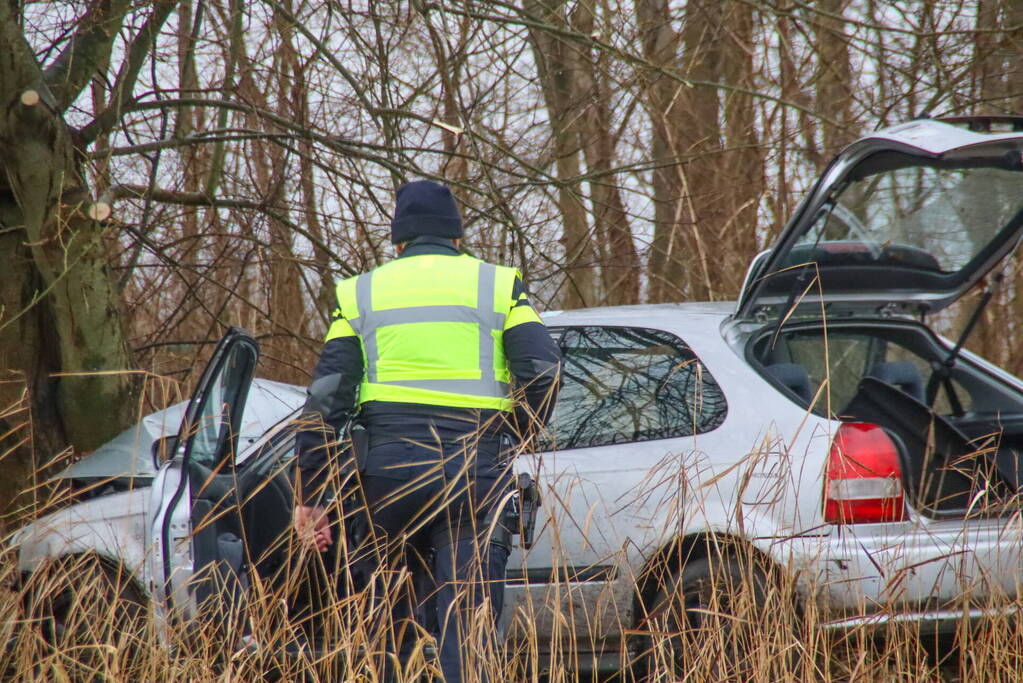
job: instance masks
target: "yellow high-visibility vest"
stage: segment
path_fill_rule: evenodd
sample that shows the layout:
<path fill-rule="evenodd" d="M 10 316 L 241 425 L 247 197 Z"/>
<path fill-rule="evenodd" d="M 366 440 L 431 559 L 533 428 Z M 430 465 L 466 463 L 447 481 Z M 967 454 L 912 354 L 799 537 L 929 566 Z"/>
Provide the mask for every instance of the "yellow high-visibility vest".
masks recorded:
<path fill-rule="evenodd" d="M 540 321 L 530 306 L 514 307 L 513 288 L 517 273 L 514 268 L 498 266 L 467 256 L 424 254 L 397 259 L 364 274 L 341 281 L 337 288 L 339 311 L 326 339 L 357 335 L 362 345 L 365 368 L 358 402 L 386 401 L 466 408 L 512 410 L 513 404 L 509 391 L 510 376 L 503 348 L 503 331 L 528 320 Z"/>

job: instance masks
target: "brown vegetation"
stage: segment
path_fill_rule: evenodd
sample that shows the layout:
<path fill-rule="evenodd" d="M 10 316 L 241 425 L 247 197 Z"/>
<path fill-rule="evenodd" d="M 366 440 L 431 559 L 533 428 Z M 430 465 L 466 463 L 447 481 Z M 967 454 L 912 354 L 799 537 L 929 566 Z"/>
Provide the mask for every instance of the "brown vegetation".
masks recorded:
<path fill-rule="evenodd" d="M 962 618 L 953 634 L 938 638 L 907 623 L 882 623 L 898 611 L 884 608 L 874 615 L 877 622 L 841 631 L 830 631 L 826 615 L 805 590 L 796 590 L 793 576 L 783 575 L 737 545 L 710 543 L 654 564 L 636 583 L 637 611 L 632 615 L 619 614 L 610 586 L 569 582 L 561 571 L 551 583 L 531 589 L 526 600 L 515 603 L 508 638 L 498 651 L 477 652 L 466 681 L 475 681 L 484 669 L 492 681 L 797 681 L 824 683 L 889 681 L 1018 680 L 1023 668 L 1018 644 L 1023 634 L 1019 601 L 992 598 L 971 602 L 968 578 L 952 611 L 982 608 L 990 618 L 977 628 Z M 88 555 L 45 563 L 26 581 L 18 572 L 11 551 L 0 553 L 0 680 L 25 681 L 248 680 L 382 680 L 391 629 L 401 626 L 390 621 L 388 606 L 406 586 L 408 573 L 380 570 L 373 590 L 353 592 L 344 589 L 352 549 L 343 545 L 331 559 L 303 549 L 289 530 L 279 540 L 293 560 L 270 577 L 251 574 L 247 601 L 237 604 L 215 591 L 196 622 L 173 625 L 161 640 L 144 589 L 122 568 Z M 438 674 L 431 637 L 420 632 L 418 644 L 398 680 L 427 681 Z M 484 603 L 464 641 L 468 649 L 489 626 L 488 603 Z M 555 546 L 555 564 L 567 568 L 574 563 Z M 604 641 L 599 633 L 622 634 Z"/>
<path fill-rule="evenodd" d="M 138 368 L 191 385 L 204 352 L 230 323 L 254 330 L 266 350 L 265 374 L 302 383 L 319 345 L 336 280 L 388 259 L 387 224 L 394 185 L 415 177 L 442 178 L 454 186 L 464 209 L 471 252 L 522 268 L 538 302 L 553 307 L 733 298 L 752 254 L 770 243 L 812 178 L 834 152 L 865 129 L 927 113 L 1012 112 L 1020 109 L 1020 9 L 1016 0 L 990 0 L 974 7 L 938 0 L 891 6 L 887 3 L 666 2 L 380 3 L 351 8 L 294 0 L 132 3 L 97 1 L 71 6 L 39 2 L 7 3 L 0 10 L 5 56 L 0 64 L 1 136 L 5 173 L 0 179 L 0 295 L 0 410 L 30 410 L 39 454 L 95 447 L 149 406 L 140 397 Z M 1004 342 L 1005 325 L 987 325 L 972 343 L 997 362 L 1019 371 L 1023 356 Z M 5 416 L 4 449 L 15 487 L 34 467 Z M 1017 321 L 1015 275 L 986 320 Z"/>
<path fill-rule="evenodd" d="M 443 179 L 454 187 L 463 207 L 471 252 L 521 268 L 538 302 L 552 308 L 735 297 L 747 262 L 779 232 L 809 183 L 836 150 L 867 129 L 931 113 L 1019 113 L 1023 104 L 1023 4 L 1018 0 L 879 2 L 678 1 L 368 2 L 359 7 L 301 0 L 188 0 L 53 2 L 0 2 L 0 399 L 0 513 L 33 514 L 43 491 L 34 482 L 70 446 L 87 452 L 136 418 L 187 393 L 215 340 L 233 323 L 254 331 L 264 347 L 261 375 L 302 383 L 312 363 L 332 305 L 333 282 L 388 259 L 387 224 L 395 185 L 418 176 Z M 1 675 L 60 679 L 75 661 L 99 661 L 114 679 L 130 680 L 135 666 L 155 677 L 215 678 L 196 649 L 168 653 L 145 634 L 140 642 L 91 647 L 87 658 L 45 646 L 37 626 L 20 620 L 20 596 L 0 601 Z M 918 641 L 899 635 L 878 646 L 861 634 L 834 643 L 820 635 L 805 614 L 796 680 L 907 680 L 929 676 Z M 1011 342 L 1023 317 L 1019 265 L 1015 262 L 969 345 L 1013 373 L 1023 372 L 1023 350 Z M 1007 680 L 1019 673 L 1019 625 L 1010 622 L 980 633 L 961 632 L 978 679 Z M 791 661 L 776 639 L 788 631 L 760 623 L 767 633 L 758 640 L 782 668 Z M 266 665 L 256 654 L 242 652 L 224 664 L 243 672 Z M 548 668 L 553 679 L 570 675 L 570 656 L 528 667 Z M 277 624 L 271 595 L 255 623 Z M 89 619 L 82 628 L 103 630 L 109 619 Z M 331 618 L 349 629 L 348 613 L 339 609 Z"/>

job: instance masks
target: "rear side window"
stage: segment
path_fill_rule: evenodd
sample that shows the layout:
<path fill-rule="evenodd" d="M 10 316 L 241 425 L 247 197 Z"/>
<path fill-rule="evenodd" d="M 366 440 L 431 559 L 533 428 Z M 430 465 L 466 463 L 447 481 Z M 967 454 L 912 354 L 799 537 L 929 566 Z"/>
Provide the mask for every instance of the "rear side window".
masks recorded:
<path fill-rule="evenodd" d="M 785 337 L 792 362 L 803 366 L 808 371 L 813 394 L 826 379 L 830 379 L 831 402 L 834 407 L 843 407 L 851 400 L 877 353 L 883 353 L 883 341 L 868 335 L 831 330 L 826 339 L 819 330 L 808 334 L 793 334 Z"/>
<path fill-rule="evenodd" d="M 759 357 L 766 358 L 765 366 L 778 359 L 785 360 L 801 365 L 807 372 L 812 393 L 816 394 L 819 387 L 826 385 L 830 393 L 830 406 L 834 413 L 841 414 L 858 391 L 860 382 L 864 377 L 871 376 L 890 383 L 920 402 L 926 402 L 926 390 L 933 372 L 932 364 L 941 362 L 935 351 L 920 335 L 895 326 L 855 329 L 849 329 L 833 326 L 826 335 L 822 329 L 804 330 L 782 333 L 772 349 L 770 336 L 765 336 L 759 343 Z M 939 414 L 951 416 L 954 412 L 949 392 L 951 388 L 961 409 L 968 412 L 975 409 L 971 393 L 955 375 L 939 385 L 931 407 Z M 828 403 L 822 399 L 817 406 L 817 410 L 824 410 Z"/>
<path fill-rule="evenodd" d="M 713 430 L 723 422 L 726 412 L 725 397 L 715 380 L 682 340 L 664 331 L 642 328 L 610 327 L 566 328 L 560 339 L 564 359 L 563 382 L 557 406 L 547 430 L 545 449 L 569 449 L 688 436 Z"/>

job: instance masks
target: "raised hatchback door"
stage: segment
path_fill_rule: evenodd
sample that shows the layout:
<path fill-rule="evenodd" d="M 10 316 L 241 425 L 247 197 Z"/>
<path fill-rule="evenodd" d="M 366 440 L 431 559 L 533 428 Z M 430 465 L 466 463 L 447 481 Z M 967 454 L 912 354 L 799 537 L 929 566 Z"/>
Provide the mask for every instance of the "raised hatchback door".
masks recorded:
<path fill-rule="evenodd" d="M 849 146 L 830 164 L 768 255 L 759 257 L 748 277 L 736 312 L 742 317 L 777 317 L 798 306 L 820 315 L 822 304 L 831 312 L 897 307 L 912 313 L 933 312 L 951 304 L 991 271 L 1018 244 L 1023 226 L 1023 119 L 1001 117 L 958 120 L 919 120 L 874 133 Z"/>
<path fill-rule="evenodd" d="M 185 620 L 195 617 L 200 601 L 209 596 L 211 580 L 200 573 L 231 568 L 241 557 L 241 542 L 231 545 L 222 527 L 229 519 L 219 520 L 206 509 L 219 506 L 230 510 L 233 488 L 223 485 L 221 473 L 231 466 L 237 448 L 243 410 L 258 358 L 259 349 L 256 341 L 244 330 L 232 327 L 218 345 L 201 378 L 184 416 L 173 453 L 159 469 L 153 483 L 150 509 L 154 511 L 150 521 L 153 549 L 149 556 L 151 587 L 158 626 L 164 635 L 171 620 Z M 217 578 L 231 580 L 229 574 Z"/>

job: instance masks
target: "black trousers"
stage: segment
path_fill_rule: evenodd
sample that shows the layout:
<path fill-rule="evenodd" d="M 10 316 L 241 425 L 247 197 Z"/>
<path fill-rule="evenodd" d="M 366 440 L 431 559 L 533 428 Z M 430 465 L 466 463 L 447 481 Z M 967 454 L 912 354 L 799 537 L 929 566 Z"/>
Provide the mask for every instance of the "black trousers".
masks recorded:
<path fill-rule="evenodd" d="M 361 478 L 370 531 L 360 552 L 363 575 L 373 574 L 388 586 L 393 597 L 388 647 L 403 665 L 415 646 L 417 626 L 437 638 L 439 661 L 446 683 L 460 683 L 471 669 L 471 680 L 487 681 L 482 661 L 493 657 L 501 643 L 494 642 L 496 621 L 503 607 L 505 569 L 509 549 L 492 541 L 494 511 L 510 490 L 511 476 L 501 468 L 500 442 L 496 439 L 478 439 L 472 435 L 431 443 L 403 442 L 379 443 L 370 447 Z M 408 569 L 411 580 L 397 590 L 391 578 Z"/>

